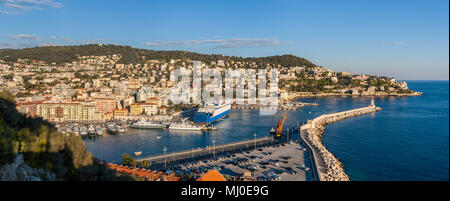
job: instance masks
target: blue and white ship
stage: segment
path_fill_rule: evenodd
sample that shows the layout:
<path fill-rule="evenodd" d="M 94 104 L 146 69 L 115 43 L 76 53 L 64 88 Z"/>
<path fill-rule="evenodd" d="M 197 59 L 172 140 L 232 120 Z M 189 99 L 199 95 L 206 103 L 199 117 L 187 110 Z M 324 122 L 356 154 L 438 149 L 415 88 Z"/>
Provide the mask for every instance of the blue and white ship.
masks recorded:
<path fill-rule="evenodd" d="M 195 123 L 204 124 L 208 124 L 216 122 L 222 119 L 227 116 L 231 108 L 231 104 L 223 104 L 219 105 L 217 104 L 215 105 L 206 105 L 199 109 L 194 116 L 194 121 Z"/>

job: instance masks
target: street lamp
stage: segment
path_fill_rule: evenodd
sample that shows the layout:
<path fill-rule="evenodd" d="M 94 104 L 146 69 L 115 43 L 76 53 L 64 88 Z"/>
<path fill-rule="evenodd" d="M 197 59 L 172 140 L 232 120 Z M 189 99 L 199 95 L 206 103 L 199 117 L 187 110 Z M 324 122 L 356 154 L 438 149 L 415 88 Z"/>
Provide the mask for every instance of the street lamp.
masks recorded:
<path fill-rule="evenodd" d="M 258 134 L 254 133 L 255 140 L 255 151 L 257 149 L 256 146 L 257 147 L 256 143 L 256 139 L 257 135 Z"/>
<path fill-rule="evenodd" d="M 213 143 L 213 152 L 214 160 L 216 160 L 215 153 L 215 145 L 216 141 L 214 138 Z"/>
<path fill-rule="evenodd" d="M 164 153 L 165 165 L 165 169 L 166 167 L 167 159 L 166 155 L 167 149 L 166 147 L 163 148 Z"/>

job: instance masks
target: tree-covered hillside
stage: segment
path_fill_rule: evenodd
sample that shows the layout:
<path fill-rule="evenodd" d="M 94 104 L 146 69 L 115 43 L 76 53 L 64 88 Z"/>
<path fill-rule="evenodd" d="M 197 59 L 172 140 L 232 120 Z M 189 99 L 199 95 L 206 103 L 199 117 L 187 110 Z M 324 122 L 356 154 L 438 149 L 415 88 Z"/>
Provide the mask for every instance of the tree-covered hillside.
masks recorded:
<path fill-rule="evenodd" d="M 186 59 L 199 60 L 208 63 L 219 60 L 242 62 L 255 62 L 264 66 L 267 64 L 279 64 L 283 66 L 302 66 L 313 67 L 316 65 L 306 59 L 290 55 L 263 57 L 251 57 L 247 58 L 230 56 L 201 54 L 192 52 L 182 51 L 159 51 L 133 48 L 129 46 L 107 45 L 100 46 L 96 44 L 90 44 L 92 45 L 68 46 L 55 46 L 28 48 L 22 49 L 6 50 L 0 51 L 0 59 L 9 62 L 15 62 L 19 59 L 30 59 L 42 61 L 49 63 L 55 62 L 59 64 L 71 62 L 77 60 L 77 56 L 85 56 L 92 55 L 97 56 L 117 54 L 121 54 L 122 58 L 117 62 L 127 64 L 132 63 L 134 64 L 141 63 L 145 60 L 150 60 L 155 59 L 168 61 L 171 59 Z"/>

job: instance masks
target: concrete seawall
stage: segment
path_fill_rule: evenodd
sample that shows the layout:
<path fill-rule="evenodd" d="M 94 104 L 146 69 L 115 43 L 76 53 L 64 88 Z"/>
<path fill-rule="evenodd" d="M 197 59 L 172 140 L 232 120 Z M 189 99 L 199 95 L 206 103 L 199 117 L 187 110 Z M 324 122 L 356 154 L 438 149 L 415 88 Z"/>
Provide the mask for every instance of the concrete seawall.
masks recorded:
<path fill-rule="evenodd" d="M 328 151 L 322 143 L 321 138 L 325 129 L 325 125 L 344 119 L 362 115 L 379 111 L 381 108 L 376 107 L 372 102 L 371 106 L 336 113 L 323 115 L 311 120 L 306 124 L 301 127 L 300 137 L 312 151 L 313 158 L 312 162 L 316 170 L 320 181 L 349 181 L 349 177 L 344 171 L 343 167 L 341 163 L 332 153 Z"/>

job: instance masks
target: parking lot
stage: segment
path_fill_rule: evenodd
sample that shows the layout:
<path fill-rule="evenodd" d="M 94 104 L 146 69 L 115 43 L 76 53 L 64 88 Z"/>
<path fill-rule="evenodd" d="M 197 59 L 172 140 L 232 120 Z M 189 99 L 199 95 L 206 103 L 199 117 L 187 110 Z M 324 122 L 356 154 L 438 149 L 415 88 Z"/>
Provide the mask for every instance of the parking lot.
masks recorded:
<path fill-rule="evenodd" d="M 217 155 L 215 160 L 212 159 L 199 161 L 194 163 L 186 164 L 181 168 L 185 171 L 188 171 L 198 175 L 210 169 L 216 169 L 224 175 L 228 175 L 232 177 L 239 178 L 247 171 L 251 172 L 254 179 L 261 181 L 306 181 L 306 171 L 311 171 L 305 167 L 304 156 L 304 147 L 303 147 L 297 143 L 292 142 L 274 146 L 260 148 L 256 150 L 243 151 L 242 153 Z"/>

